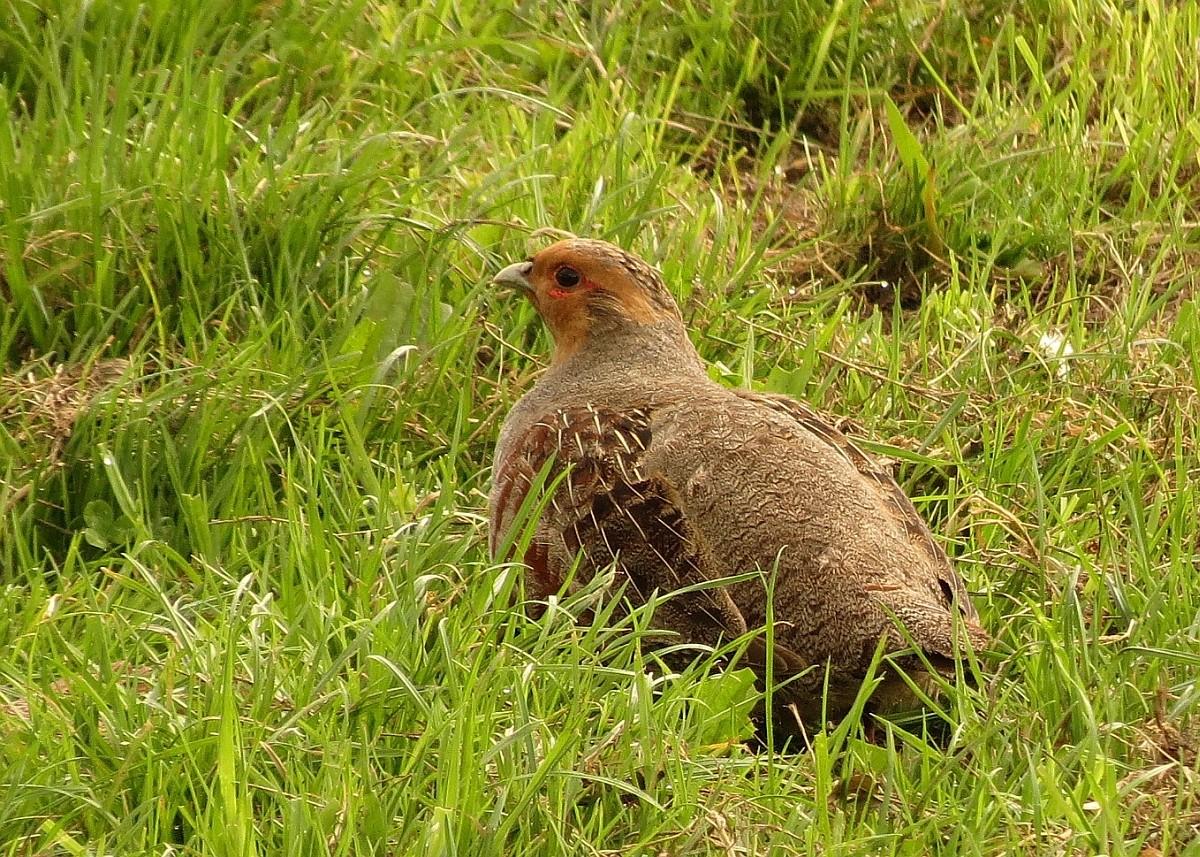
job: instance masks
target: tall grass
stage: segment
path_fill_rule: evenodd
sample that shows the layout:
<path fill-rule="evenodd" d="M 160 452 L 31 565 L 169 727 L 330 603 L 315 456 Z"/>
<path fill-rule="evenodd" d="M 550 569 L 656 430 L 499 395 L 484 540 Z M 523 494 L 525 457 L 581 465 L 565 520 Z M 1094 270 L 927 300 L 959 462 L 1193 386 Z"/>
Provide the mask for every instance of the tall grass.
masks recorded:
<path fill-rule="evenodd" d="M 0 415 L 0 844 L 5 854 L 834 854 L 1191 853 L 1200 847 L 1197 735 L 1199 399 L 1200 140 L 1199 13 L 1193 4 L 1045 2 L 759 3 L 195 2 L 8 3 L 0 32 Z M 498 423 L 545 360 L 546 342 L 531 308 L 488 288 L 490 274 L 560 231 L 614 239 L 662 267 L 699 345 L 720 380 L 806 397 L 886 457 L 957 561 L 998 644 L 979 688 L 947 697 L 925 726 L 880 723 L 880 744 L 846 722 L 800 754 L 768 754 L 744 746 L 748 687 L 706 663 L 670 675 L 637 645 L 650 617 L 578 622 L 594 595 L 561 600 L 535 622 L 523 611 L 519 569 L 487 558 L 483 501 Z"/>

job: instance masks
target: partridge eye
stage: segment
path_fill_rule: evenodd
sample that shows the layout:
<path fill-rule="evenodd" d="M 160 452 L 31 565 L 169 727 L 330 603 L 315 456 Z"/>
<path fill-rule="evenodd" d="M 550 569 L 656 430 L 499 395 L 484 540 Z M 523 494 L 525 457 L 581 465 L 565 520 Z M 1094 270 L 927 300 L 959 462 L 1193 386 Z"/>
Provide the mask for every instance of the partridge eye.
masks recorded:
<path fill-rule="evenodd" d="M 558 285 L 565 288 L 570 288 L 579 284 L 582 278 L 579 272 L 573 268 L 568 266 L 564 266 L 557 269 L 555 273 L 555 280 Z"/>

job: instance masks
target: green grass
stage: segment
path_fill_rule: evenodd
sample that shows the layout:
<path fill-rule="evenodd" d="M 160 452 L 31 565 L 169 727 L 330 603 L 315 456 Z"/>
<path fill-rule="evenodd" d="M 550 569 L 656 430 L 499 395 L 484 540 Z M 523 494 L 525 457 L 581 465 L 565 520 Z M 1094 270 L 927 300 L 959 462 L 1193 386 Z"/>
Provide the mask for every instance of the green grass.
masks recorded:
<path fill-rule="evenodd" d="M 1200 854 L 1200 583 L 1200 307 L 1195 296 L 1200 262 L 1200 9 L 1192 3 L 983 2 L 820 2 L 414 3 L 5 0 L 0 39 L 0 641 L 0 855 L 263 854 Z M 898 465 L 902 482 L 956 559 L 998 644 L 978 687 L 942 701 L 943 740 L 884 724 L 880 746 L 846 723 L 801 754 L 756 753 L 737 744 L 745 687 L 701 664 L 674 678 L 645 672 L 642 613 L 617 628 L 572 622 L 592 595 L 567 600 L 537 623 L 524 617 L 518 569 L 489 562 L 484 513 L 491 449 L 502 417 L 544 362 L 548 344 L 531 308 L 486 286 L 496 267 L 548 242 L 551 229 L 614 239 L 661 266 L 718 378 L 807 398 Z"/>

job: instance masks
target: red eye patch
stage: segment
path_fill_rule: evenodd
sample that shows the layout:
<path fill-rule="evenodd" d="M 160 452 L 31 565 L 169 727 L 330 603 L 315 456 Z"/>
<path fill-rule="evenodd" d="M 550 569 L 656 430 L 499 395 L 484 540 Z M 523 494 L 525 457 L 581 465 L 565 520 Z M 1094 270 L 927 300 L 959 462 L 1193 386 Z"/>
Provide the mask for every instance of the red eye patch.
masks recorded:
<path fill-rule="evenodd" d="M 572 293 L 576 293 L 582 290 L 590 290 L 596 288 L 596 284 L 590 280 L 584 279 L 577 285 L 571 288 L 564 288 L 556 285 L 551 287 L 547 293 L 550 298 L 555 299 L 560 299 L 565 297 Z"/>

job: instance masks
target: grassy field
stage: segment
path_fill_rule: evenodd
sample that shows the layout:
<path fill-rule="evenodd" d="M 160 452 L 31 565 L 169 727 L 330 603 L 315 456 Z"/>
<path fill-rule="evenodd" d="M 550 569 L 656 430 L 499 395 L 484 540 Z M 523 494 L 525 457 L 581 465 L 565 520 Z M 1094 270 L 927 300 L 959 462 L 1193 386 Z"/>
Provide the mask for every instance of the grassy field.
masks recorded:
<path fill-rule="evenodd" d="M 538 3 L 206 0 L 2 0 L 0 47 L 0 855 L 297 855 L 1200 854 L 1200 522 L 1200 10 L 1195 3 L 979 0 Z M 488 288 L 491 273 L 564 232 L 611 238 L 662 268 L 716 378 L 805 397 L 886 457 L 961 568 L 997 648 L 979 662 L 979 686 L 944 699 L 934 741 L 913 725 L 881 725 L 878 745 L 847 722 L 798 755 L 747 750 L 744 682 L 700 663 L 682 675 L 648 674 L 638 643 L 646 615 L 616 628 L 572 623 L 587 593 L 534 623 L 523 614 L 519 570 L 488 561 L 484 512 L 491 450 L 502 416 L 544 364 L 548 341 L 529 305 Z"/>

